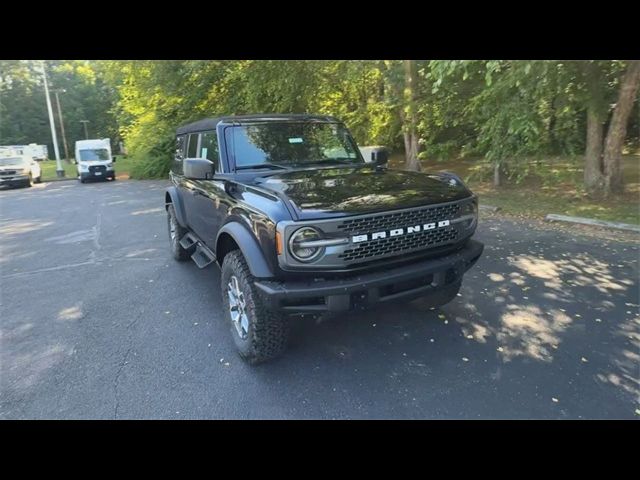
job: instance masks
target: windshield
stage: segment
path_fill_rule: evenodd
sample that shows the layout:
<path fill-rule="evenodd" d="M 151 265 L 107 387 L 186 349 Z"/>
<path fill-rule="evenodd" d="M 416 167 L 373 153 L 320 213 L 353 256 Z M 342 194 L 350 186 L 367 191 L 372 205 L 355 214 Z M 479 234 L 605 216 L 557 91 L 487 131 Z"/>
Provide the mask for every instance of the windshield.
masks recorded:
<path fill-rule="evenodd" d="M 268 167 L 275 167 L 302 166 L 311 164 L 354 163 L 364 163 L 357 147 L 346 128 L 342 125 L 331 123 L 290 123 L 272 123 L 238 126 L 228 128 L 225 133 L 227 144 L 232 146 L 237 169 Z"/>
<path fill-rule="evenodd" d="M 85 149 L 80 151 L 79 149 L 80 161 L 105 161 L 109 160 L 109 151 L 106 149 Z"/>
<path fill-rule="evenodd" d="M 18 157 L 10 157 L 6 158 L 0 158 L 0 166 L 16 166 L 21 165 L 27 163 L 24 158 Z"/>

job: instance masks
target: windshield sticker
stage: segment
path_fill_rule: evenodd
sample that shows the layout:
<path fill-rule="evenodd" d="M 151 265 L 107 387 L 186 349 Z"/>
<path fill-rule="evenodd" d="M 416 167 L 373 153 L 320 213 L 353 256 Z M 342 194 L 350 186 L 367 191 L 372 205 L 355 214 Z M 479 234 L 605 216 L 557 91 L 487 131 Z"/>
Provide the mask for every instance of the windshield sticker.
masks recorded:
<path fill-rule="evenodd" d="M 203 147 L 201 153 L 201 158 L 207 158 L 208 149 L 207 147 Z"/>
<path fill-rule="evenodd" d="M 303 139 L 298 137 L 294 137 L 296 138 L 289 138 L 289 143 L 294 144 L 296 144 L 303 143 Z"/>

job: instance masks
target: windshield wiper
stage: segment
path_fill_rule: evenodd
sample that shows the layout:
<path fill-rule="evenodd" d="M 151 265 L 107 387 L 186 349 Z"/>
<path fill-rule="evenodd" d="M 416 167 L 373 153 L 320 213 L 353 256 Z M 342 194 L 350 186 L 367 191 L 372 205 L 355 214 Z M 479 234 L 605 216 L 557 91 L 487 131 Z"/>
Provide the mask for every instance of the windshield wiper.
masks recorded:
<path fill-rule="evenodd" d="M 284 166 L 271 163 L 263 163 L 261 164 L 251 165 L 241 166 L 237 166 L 236 169 L 237 170 L 262 169 L 281 169 L 288 170 L 289 168 Z"/>

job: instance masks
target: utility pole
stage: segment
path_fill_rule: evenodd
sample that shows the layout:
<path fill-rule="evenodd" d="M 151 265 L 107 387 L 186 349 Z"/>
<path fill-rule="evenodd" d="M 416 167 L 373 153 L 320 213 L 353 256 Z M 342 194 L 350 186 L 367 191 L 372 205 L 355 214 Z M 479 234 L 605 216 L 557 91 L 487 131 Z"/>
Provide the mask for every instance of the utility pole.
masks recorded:
<path fill-rule="evenodd" d="M 90 122 L 87 120 L 81 120 L 80 123 L 83 123 L 85 135 L 85 139 L 88 139 L 88 135 L 87 124 L 88 123 Z"/>
<path fill-rule="evenodd" d="M 44 82 L 47 106 L 48 113 L 54 149 L 56 160 L 56 173 L 57 177 L 65 177 L 65 172 L 60 161 L 60 158 L 57 140 L 54 120 L 49 92 L 45 67 L 44 60 L 41 64 Z"/>
<path fill-rule="evenodd" d="M 65 152 L 65 159 L 67 163 L 70 163 L 70 160 L 68 148 L 65 132 L 61 108 L 59 98 L 59 93 L 66 93 L 66 89 L 57 89 L 52 91 L 55 93 L 60 126 L 62 135 L 64 148 Z"/>

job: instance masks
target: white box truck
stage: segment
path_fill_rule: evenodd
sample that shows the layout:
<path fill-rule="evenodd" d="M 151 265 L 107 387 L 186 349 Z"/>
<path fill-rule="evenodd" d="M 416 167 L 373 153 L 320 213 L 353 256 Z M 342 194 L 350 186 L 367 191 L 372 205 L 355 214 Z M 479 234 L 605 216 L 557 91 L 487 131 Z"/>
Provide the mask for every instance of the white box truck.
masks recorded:
<path fill-rule="evenodd" d="M 116 158 L 112 156 L 111 149 L 110 140 L 106 138 L 104 139 L 92 139 L 77 141 L 75 144 L 75 162 L 77 165 L 78 178 L 81 183 L 91 179 L 107 179 L 116 180 L 116 175 L 114 165 Z"/>

